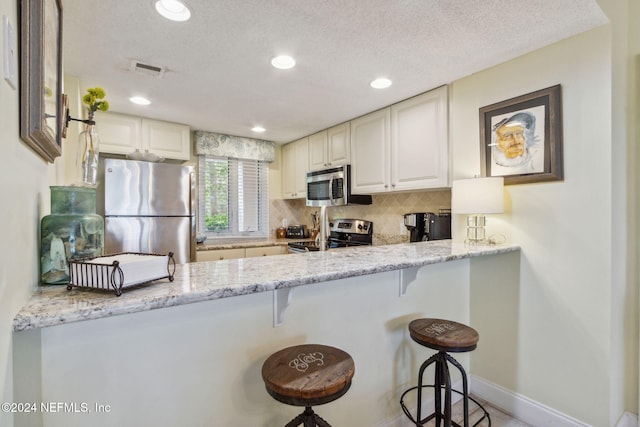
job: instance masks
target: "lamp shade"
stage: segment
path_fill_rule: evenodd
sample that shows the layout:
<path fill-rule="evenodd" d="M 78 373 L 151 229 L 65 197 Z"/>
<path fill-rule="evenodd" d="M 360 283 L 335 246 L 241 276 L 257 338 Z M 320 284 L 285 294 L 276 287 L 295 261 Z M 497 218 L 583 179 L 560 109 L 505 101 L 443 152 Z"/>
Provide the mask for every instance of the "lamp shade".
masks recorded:
<path fill-rule="evenodd" d="M 487 177 L 485 178 L 475 178 L 459 180 L 454 181 L 452 188 L 452 213 L 457 214 L 487 214 L 500 213 L 504 212 L 503 177 Z"/>

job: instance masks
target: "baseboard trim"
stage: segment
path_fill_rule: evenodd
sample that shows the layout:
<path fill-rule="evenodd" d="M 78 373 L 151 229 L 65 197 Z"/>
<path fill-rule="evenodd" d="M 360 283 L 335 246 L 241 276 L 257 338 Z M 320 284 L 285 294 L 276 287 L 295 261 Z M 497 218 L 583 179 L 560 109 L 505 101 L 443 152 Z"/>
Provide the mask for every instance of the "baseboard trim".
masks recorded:
<path fill-rule="evenodd" d="M 634 414 L 627 412 L 625 412 L 620 419 L 616 425 L 616 427 L 636 427 L 640 426 L 638 416 Z"/>
<path fill-rule="evenodd" d="M 471 389 L 473 394 L 488 402 L 493 406 L 528 424 L 537 426 L 560 427 L 589 427 L 589 425 L 568 415 L 498 385 L 476 376 L 471 375 Z"/>
<path fill-rule="evenodd" d="M 471 393 L 482 401 L 524 422 L 533 426 L 558 427 L 591 427 L 590 425 L 552 408 L 477 376 L 469 375 L 469 388 Z M 625 412 L 618 421 L 615 427 L 640 427 L 638 416 L 629 412 Z M 404 414 L 382 422 L 378 427 L 403 427 L 408 425 L 409 421 Z M 424 407 L 431 407 L 434 399 L 430 399 L 423 402 Z M 452 384 L 454 389 L 461 389 L 461 379 Z M 461 398 L 455 393 L 453 397 L 454 403 Z M 413 410 L 415 405 L 409 405 Z"/>

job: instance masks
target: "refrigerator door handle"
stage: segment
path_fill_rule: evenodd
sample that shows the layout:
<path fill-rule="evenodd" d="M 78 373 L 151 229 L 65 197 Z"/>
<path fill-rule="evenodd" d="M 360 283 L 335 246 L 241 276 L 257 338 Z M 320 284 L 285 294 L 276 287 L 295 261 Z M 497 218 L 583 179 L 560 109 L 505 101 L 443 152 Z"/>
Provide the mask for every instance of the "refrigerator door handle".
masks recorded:
<path fill-rule="evenodd" d="M 190 181 L 190 206 L 191 220 L 191 224 L 190 251 L 190 261 L 195 263 L 196 259 L 196 208 L 197 204 L 196 189 L 196 181 L 195 172 L 191 171 L 189 175 Z"/>

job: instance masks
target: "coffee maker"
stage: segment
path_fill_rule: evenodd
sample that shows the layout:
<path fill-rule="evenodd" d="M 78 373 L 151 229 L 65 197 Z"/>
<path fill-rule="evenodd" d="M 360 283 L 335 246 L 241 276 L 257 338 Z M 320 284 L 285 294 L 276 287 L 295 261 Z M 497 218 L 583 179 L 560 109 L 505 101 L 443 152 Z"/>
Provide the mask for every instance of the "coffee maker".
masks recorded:
<path fill-rule="evenodd" d="M 423 213 L 408 213 L 404 215 L 404 223 L 405 227 L 409 230 L 410 236 L 410 242 L 416 242 L 425 240 L 426 236 L 426 221 L 427 213 L 421 212 Z"/>
<path fill-rule="evenodd" d="M 404 224 L 410 233 L 410 242 L 416 242 L 428 240 L 439 240 L 451 238 L 451 215 L 449 210 L 441 210 L 439 214 L 429 212 L 415 213 L 409 213 L 404 215 Z"/>

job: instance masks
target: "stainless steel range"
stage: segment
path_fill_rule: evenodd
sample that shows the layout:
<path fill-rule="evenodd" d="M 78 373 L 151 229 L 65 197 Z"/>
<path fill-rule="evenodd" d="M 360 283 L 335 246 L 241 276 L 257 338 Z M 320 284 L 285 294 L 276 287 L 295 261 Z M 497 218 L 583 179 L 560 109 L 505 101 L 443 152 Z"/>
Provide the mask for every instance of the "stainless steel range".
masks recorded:
<path fill-rule="evenodd" d="M 373 223 L 369 221 L 357 219 L 335 219 L 329 221 L 330 233 L 328 241 L 328 248 L 350 247 L 372 245 Z M 294 253 L 298 252 L 317 251 L 321 249 L 317 241 L 315 242 L 292 242 L 288 244 L 290 252 Z"/>

